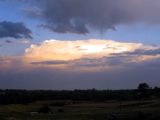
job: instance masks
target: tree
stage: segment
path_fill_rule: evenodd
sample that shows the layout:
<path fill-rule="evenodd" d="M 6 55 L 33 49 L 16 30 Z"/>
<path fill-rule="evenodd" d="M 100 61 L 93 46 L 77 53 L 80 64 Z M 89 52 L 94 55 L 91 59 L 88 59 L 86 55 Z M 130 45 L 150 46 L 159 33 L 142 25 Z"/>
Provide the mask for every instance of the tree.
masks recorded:
<path fill-rule="evenodd" d="M 149 92 L 150 86 L 146 83 L 140 83 L 138 86 L 138 94 L 140 98 L 149 98 L 150 96 Z"/>
<path fill-rule="evenodd" d="M 146 91 L 147 90 L 150 88 L 148 84 L 146 83 L 140 83 L 138 87 L 138 90 L 142 91 Z"/>

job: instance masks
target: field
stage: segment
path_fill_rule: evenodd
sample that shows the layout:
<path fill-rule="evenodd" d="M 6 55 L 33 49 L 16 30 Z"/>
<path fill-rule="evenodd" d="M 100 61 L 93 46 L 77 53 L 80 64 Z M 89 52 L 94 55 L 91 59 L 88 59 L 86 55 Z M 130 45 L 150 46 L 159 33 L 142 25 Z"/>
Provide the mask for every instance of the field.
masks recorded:
<path fill-rule="evenodd" d="M 95 102 L 83 101 L 79 102 L 75 101 L 41 101 L 35 102 L 28 104 L 21 104 L 1 105 L 0 108 L 0 120 L 160 120 L 160 101 L 158 100 L 139 100 L 135 101 L 113 101 Z M 45 108 L 50 108 L 47 112 L 43 109 Z M 42 111 L 39 110 L 41 109 Z"/>

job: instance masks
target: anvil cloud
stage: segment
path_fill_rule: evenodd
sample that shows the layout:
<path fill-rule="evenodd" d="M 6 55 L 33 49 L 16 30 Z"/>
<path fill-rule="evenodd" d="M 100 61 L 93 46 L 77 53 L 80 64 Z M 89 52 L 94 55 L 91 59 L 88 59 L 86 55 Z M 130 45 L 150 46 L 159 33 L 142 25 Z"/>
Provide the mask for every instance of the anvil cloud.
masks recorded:
<path fill-rule="evenodd" d="M 84 58 L 100 58 L 104 56 L 107 56 L 111 54 L 127 52 L 131 52 L 137 49 L 144 48 L 144 46 L 140 43 L 128 43 L 118 42 L 110 40 L 101 40 L 92 39 L 88 40 L 82 40 L 70 41 L 64 40 L 66 41 L 54 40 L 47 40 L 43 42 L 39 45 L 32 44 L 30 47 L 25 50 L 25 56 L 36 60 L 72 60 Z"/>
<path fill-rule="evenodd" d="M 160 58 L 159 49 L 160 47 L 157 46 L 145 45 L 141 43 L 133 43 L 119 42 L 111 40 L 106 40 L 91 39 L 87 40 L 81 40 L 71 41 L 67 40 L 63 41 L 57 40 L 47 40 L 43 42 L 40 44 L 33 44 L 28 48 L 25 51 L 24 58 L 25 62 L 28 62 L 34 65 L 49 65 L 56 66 L 61 68 L 65 68 L 68 70 L 75 68 L 81 70 L 81 68 L 84 68 L 88 70 L 98 70 L 103 68 L 104 69 L 111 69 L 126 65 L 126 64 L 144 62 L 142 61 L 147 61 L 155 59 Z"/>

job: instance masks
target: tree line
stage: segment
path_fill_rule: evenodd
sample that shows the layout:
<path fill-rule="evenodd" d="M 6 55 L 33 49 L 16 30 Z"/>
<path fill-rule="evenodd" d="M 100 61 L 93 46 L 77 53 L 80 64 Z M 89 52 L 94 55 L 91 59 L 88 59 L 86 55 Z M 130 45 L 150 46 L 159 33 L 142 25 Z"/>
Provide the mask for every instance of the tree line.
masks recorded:
<path fill-rule="evenodd" d="M 4 89 L 6 90 L 0 89 L 0 104 L 26 104 L 37 101 L 56 100 L 62 100 L 81 101 L 92 101 L 96 102 L 110 100 L 131 100 L 150 99 L 159 99 L 160 97 L 160 88 L 158 87 L 152 88 L 146 83 L 140 83 L 137 88 L 138 89 L 126 90 L 98 90 L 94 89 L 82 90 L 75 89 L 77 90 L 22 90 Z"/>

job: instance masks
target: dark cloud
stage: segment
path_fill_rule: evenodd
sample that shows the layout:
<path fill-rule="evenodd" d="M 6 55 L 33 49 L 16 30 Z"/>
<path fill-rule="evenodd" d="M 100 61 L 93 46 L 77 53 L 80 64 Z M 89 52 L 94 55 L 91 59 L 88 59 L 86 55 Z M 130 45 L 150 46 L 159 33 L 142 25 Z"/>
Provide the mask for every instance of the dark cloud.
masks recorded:
<path fill-rule="evenodd" d="M 131 56 L 135 56 L 139 55 L 137 56 L 142 55 L 146 55 L 153 56 L 160 55 L 160 48 L 156 48 L 158 49 L 152 49 L 148 50 L 142 49 L 138 49 L 132 52 L 129 52 L 117 53 L 112 54 L 112 55 L 118 57 L 122 57 L 120 56 L 124 57 L 126 56 L 127 57 Z"/>
<path fill-rule="evenodd" d="M 151 55 L 155 56 L 156 55 L 160 55 L 160 48 L 156 49 L 146 50 L 137 50 L 129 54 L 133 54 L 134 56 L 134 54 L 139 55 Z"/>
<path fill-rule="evenodd" d="M 52 65 L 63 64 L 67 64 L 69 62 L 65 61 L 60 60 L 56 61 L 47 61 L 35 62 L 31 62 L 31 64 L 34 64 L 39 65 L 37 64 L 46 65 Z"/>
<path fill-rule="evenodd" d="M 88 59 L 86 58 L 82 59 L 74 60 L 71 62 L 73 66 L 74 65 L 76 66 L 74 67 L 78 67 L 93 68 L 98 68 L 96 69 L 101 68 L 110 67 L 108 66 L 114 67 L 120 65 L 125 65 L 128 61 L 127 62 L 128 57 L 122 56 L 107 56 L 109 57 L 96 58 Z"/>
<path fill-rule="evenodd" d="M 24 24 L 20 22 L 15 22 L 3 21 L 1 22 L 0 23 L 0 38 L 2 38 L 11 37 L 16 39 L 23 38 L 27 38 L 31 39 L 32 38 L 31 35 L 32 33 L 30 29 L 26 28 Z"/>
<path fill-rule="evenodd" d="M 30 14 L 31 16 L 35 18 L 35 17 L 39 18 L 45 22 L 40 26 L 42 26 L 51 30 L 52 31 L 62 33 L 72 33 L 85 34 L 90 32 L 89 28 L 95 29 L 93 30 L 105 31 L 109 29 L 115 30 L 116 25 L 121 25 L 135 23 L 139 22 L 140 23 L 150 23 L 148 24 L 156 23 L 160 24 L 160 13 L 159 15 L 160 7 L 160 1 L 158 0 L 117 0 L 64 0 L 36 0 L 33 2 L 32 0 L 32 3 L 33 7 L 26 9 L 26 12 Z"/>

